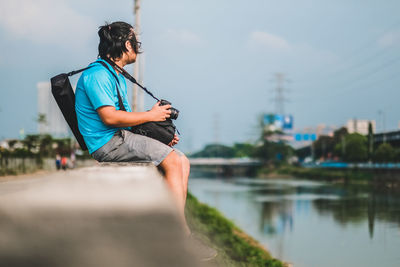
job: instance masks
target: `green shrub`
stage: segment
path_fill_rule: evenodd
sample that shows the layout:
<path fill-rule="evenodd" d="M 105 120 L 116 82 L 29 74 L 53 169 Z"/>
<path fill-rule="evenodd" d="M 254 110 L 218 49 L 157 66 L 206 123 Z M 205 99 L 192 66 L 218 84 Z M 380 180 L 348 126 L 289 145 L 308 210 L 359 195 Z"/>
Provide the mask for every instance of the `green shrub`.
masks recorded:
<path fill-rule="evenodd" d="M 393 162 L 395 159 L 396 153 L 395 149 L 389 144 L 387 143 L 383 143 L 379 145 L 374 154 L 373 158 L 375 162 L 385 163 L 386 162 Z"/>

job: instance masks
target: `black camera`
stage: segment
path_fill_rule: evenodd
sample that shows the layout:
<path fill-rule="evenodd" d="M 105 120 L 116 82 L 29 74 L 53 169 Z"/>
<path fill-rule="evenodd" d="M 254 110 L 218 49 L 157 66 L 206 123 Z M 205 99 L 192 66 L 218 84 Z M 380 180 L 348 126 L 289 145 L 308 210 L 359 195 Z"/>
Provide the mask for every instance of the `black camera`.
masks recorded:
<path fill-rule="evenodd" d="M 179 114 L 179 110 L 176 109 L 172 107 L 170 109 L 171 113 L 170 115 L 170 119 L 176 120 L 178 118 Z M 160 106 L 167 105 L 171 105 L 171 102 L 170 102 L 166 100 L 160 100 Z"/>

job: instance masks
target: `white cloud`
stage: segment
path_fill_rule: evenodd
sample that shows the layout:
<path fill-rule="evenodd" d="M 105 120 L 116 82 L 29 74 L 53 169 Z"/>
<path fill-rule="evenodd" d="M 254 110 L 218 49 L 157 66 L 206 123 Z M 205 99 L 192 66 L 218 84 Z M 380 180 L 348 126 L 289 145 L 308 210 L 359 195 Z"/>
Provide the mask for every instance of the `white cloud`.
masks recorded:
<path fill-rule="evenodd" d="M 252 46 L 260 47 L 264 47 L 272 49 L 286 50 L 286 51 L 291 49 L 291 47 L 287 41 L 281 37 L 266 32 L 260 31 L 254 31 L 250 34 L 249 41 L 249 45 Z"/>
<path fill-rule="evenodd" d="M 205 41 L 198 35 L 188 30 L 180 29 L 168 29 L 163 35 L 162 37 L 170 41 L 188 45 L 200 45 L 204 44 Z"/>
<path fill-rule="evenodd" d="M 339 59 L 336 55 L 330 51 L 316 48 L 306 43 L 290 43 L 282 37 L 265 32 L 259 31 L 254 31 L 249 34 L 247 41 L 247 47 L 249 54 L 258 58 L 266 58 L 275 60 L 280 63 L 275 63 L 280 66 L 293 66 L 306 65 L 310 67 L 313 66 L 325 66 L 328 64 L 334 64 Z"/>
<path fill-rule="evenodd" d="M 393 46 L 400 45 L 400 32 L 398 31 L 396 32 L 390 32 L 386 33 L 378 39 L 378 45 L 380 45 L 382 47 L 389 47 Z"/>
<path fill-rule="evenodd" d="M 67 5 L 65 1 L 61 0 L 2 0 L 0 3 L 0 26 L 4 28 L 14 38 L 33 41 L 34 43 L 43 44 L 69 45 L 77 46 L 86 43 L 93 35 L 96 30 L 96 26 L 93 20 L 78 13 Z"/>

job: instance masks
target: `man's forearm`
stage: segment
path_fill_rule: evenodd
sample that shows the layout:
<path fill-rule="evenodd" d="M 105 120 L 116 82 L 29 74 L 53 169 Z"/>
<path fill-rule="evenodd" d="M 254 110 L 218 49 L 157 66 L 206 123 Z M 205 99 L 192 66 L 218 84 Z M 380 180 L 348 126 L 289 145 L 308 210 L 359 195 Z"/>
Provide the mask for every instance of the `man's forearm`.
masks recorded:
<path fill-rule="evenodd" d="M 158 101 L 150 111 L 144 112 L 128 112 L 124 111 L 116 110 L 114 106 L 103 106 L 97 109 L 99 115 L 104 124 L 114 127 L 128 127 L 137 125 L 153 121 L 164 121 L 170 117 L 171 111 L 170 112 L 171 105 L 166 105 L 160 106 Z"/>
<path fill-rule="evenodd" d="M 137 125 L 148 122 L 153 120 L 151 116 L 150 112 L 129 112 L 117 110 L 113 107 L 104 107 L 97 110 L 99 115 L 102 120 L 104 124 L 114 127 L 128 127 Z"/>
<path fill-rule="evenodd" d="M 149 112 L 128 112 L 124 111 L 116 110 L 115 115 L 112 126 L 117 127 L 128 127 L 137 125 L 145 123 L 151 121 L 151 117 Z"/>

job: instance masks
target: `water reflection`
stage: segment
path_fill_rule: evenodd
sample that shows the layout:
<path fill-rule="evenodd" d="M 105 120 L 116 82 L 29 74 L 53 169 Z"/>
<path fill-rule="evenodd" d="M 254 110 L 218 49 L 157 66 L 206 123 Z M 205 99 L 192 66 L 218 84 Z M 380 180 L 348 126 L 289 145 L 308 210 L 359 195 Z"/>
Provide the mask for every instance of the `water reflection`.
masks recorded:
<path fill-rule="evenodd" d="M 345 225 L 350 223 L 357 224 L 367 220 L 368 224 L 370 237 L 373 238 L 375 220 L 379 220 L 385 222 L 393 223 L 400 227 L 400 217 L 399 206 L 400 202 L 398 197 L 387 195 L 379 195 L 372 193 L 369 195 L 363 195 L 363 197 L 348 197 L 340 198 L 336 200 L 320 199 L 314 201 L 313 205 L 318 213 L 322 215 L 327 215 L 331 214 L 337 224 Z"/>
<path fill-rule="evenodd" d="M 192 179 L 190 186 L 191 191 L 202 201 L 216 207 L 237 224 L 269 248 L 276 257 L 295 262 L 297 266 L 400 266 L 400 259 L 397 252 L 400 248 L 400 196 L 387 194 L 377 193 L 372 190 L 330 185 L 332 184 L 293 180 L 261 180 L 242 178 L 241 179 L 221 180 Z M 339 258 L 329 258 L 332 245 Z"/>
<path fill-rule="evenodd" d="M 254 200 L 262 203 L 260 226 L 263 232 L 270 234 L 278 234 L 282 232 L 286 229 L 292 230 L 293 226 L 294 206 L 298 212 L 307 212 L 311 208 L 315 209 L 320 216 L 332 216 L 335 222 L 341 225 L 345 225 L 350 223 L 357 224 L 367 220 L 369 228 L 370 237 L 373 238 L 374 226 L 374 221 L 379 220 L 396 224 L 400 229 L 400 199 L 398 195 L 391 195 L 379 194 L 372 192 L 358 190 L 355 192 L 339 186 L 334 187 L 329 185 L 312 183 L 308 184 L 300 183 L 287 183 L 287 180 L 280 183 L 277 181 L 272 183 L 264 182 L 265 187 L 259 188 L 260 183 L 256 183 L 258 187 L 251 188 L 254 194 Z M 254 181 L 240 179 L 234 182 L 241 185 L 255 185 Z"/>

